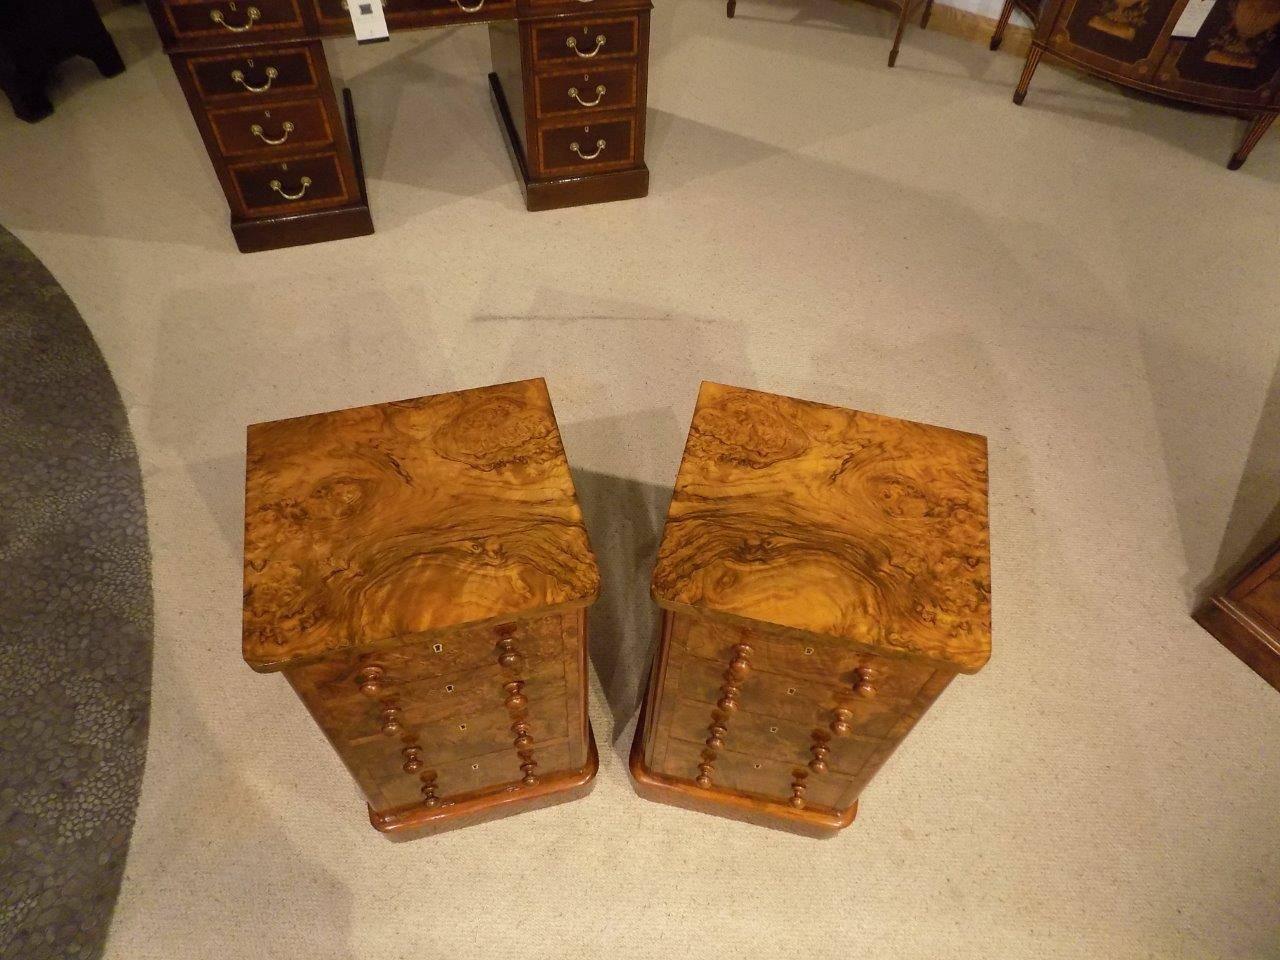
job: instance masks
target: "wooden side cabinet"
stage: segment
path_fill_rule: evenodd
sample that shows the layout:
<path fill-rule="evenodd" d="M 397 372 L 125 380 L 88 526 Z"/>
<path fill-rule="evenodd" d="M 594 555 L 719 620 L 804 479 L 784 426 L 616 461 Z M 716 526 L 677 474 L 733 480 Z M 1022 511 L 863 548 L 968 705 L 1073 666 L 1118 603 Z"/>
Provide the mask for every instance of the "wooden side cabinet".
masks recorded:
<path fill-rule="evenodd" d="M 1194 614 L 1196 621 L 1274 688 L 1280 691 L 1280 542 L 1277 542 L 1244 573 L 1222 593 L 1211 597 Z"/>
<path fill-rule="evenodd" d="M 860 792 L 955 675 L 980 670 L 991 654 L 986 440 L 976 435 L 705 382 L 701 387 L 652 581 L 652 595 L 663 611 L 662 635 L 631 757 L 631 772 L 642 797 L 817 836 L 829 835 L 853 822 Z"/>
<path fill-rule="evenodd" d="M 252 425 L 248 431 L 243 656 L 254 670 L 283 672 L 359 785 L 376 828 L 400 840 L 581 796 L 588 791 L 597 768 L 596 749 L 586 712 L 586 609 L 598 595 L 599 579 L 545 384 L 539 379 Z"/>

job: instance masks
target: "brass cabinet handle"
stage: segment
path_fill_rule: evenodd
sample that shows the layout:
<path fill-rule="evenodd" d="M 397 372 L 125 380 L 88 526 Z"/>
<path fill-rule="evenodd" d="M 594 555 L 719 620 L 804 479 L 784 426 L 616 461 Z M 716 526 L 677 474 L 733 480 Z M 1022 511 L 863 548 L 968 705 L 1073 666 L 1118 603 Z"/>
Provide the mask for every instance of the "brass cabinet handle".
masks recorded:
<path fill-rule="evenodd" d="M 294 124 L 290 121 L 286 121 L 281 124 L 282 133 L 280 137 L 276 138 L 271 138 L 265 135 L 263 128 L 260 124 L 253 124 L 250 128 L 252 134 L 268 145 L 279 145 L 285 143 L 290 135 L 295 129 Z"/>
<path fill-rule="evenodd" d="M 596 149 L 593 153 L 587 154 L 582 153 L 579 143 L 575 141 L 570 144 L 570 149 L 582 159 L 589 160 L 596 158 L 602 153 L 606 146 L 606 142 L 603 138 L 596 141 Z"/>
<path fill-rule="evenodd" d="M 273 81 L 279 76 L 277 68 L 269 66 L 265 70 L 266 82 L 261 86 L 250 84 L 246 79 L 243 71 L 236 69 L 230 74 L 230 78 L 250 92 L 259 93 L 269 90 Z"/>
<path fill-rule="evenodd" d="M 213 22 L 232 32 L 244 32 L 250 30 L 256 21 L 262 17 L 258 7 L 251 6 L 246 9 L 246 22 L 241 25 L 234 25 L 226 22 L 225 17 L 221 10 L 216 9 L 210 12 L 210 17 Z"/>
<path fill-rule="evenodd" d="M 606 92 L 606 87 L 603 85 L 597 85 L 595 89 L 596 97 L 594 100 L 586 101 L 582 99 L 577 87 L 571 86 L 568 91 L 568 96 L 576 101 L 581 105 L 585 107 L 593 107 L 599 104 Z"/>
<path fill-rule="evenodd" d="M 606 41 L 605 35 L 601 34 L 597 34 L 595 38 L 595 47 L 590 53 L 585 53 L 578 49 L 577 37 L 572 36 L 566 37 L 566 46 L 574 52 L 579 57 L 585 59 L 593 58 L 599 54 Z"/>
<path fill-rule="evenodd" d="M 472 6 L 468 6 L 459 0 L 452 0 L 463 12 L 470 13 L 475 13 L 480 11 L 484 7 L 485 0 L 481 0 Z"/>
<path fill-rule="evenodd" d="M 295 193 L 288 193 L 282 187 L 281 181 L 274 179 L 269 183 L 269 187 L 286 199 L 291 201 L 302 199 L 312 182 L 311 178 L 303 176 L 300 181 L 300 189 Z M 360 690 L 370 696 L 376 696 L 381 689 L 376 679 L 362 683 Z"/>

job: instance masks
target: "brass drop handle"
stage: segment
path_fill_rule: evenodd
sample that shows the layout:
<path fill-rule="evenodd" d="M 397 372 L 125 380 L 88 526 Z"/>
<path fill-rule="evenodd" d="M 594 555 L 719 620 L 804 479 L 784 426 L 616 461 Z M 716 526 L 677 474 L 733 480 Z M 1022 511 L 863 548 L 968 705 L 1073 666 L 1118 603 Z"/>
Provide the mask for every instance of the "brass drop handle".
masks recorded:
<path fill-rule="evenodd" d="M 524 664 L 524 659 L 515 648 L 513 640 L 508 638 L 499 641 L 497 662 L 505 669 L 520 673 Z"/>
<path fill-rule="evenodd" d="M 261 93 L 269 90 L 273 82 L 279 75 L 278 69 L 272 66 L 267 66 L 264 71 L 266 82 L 261 85 L 253 85 L 246 80 L 244 72 L 238 69 L 232 71 L 230 78 L 244 87 L 248 92 Z"/>
<path fill-rule="evenodd" d="M 361 669 L 356 677 L 356 681 L 362 694 L 371 697 L 376 697 L 382 693 L 384 688 L 381 682 L 386 674 L 383 668 L 375 665 Z M 297 199 L 297 197 L 290 197 L 279 190 L 279 181 L 272 181 L 271 187 L 290 199 Z M 309 178 L 303 178 L 304 187 L 310 183 Z"/>
<path fill-rule="evenodd" d="M 834 713 L 835 719 L 831 722 L 830 727 L 831 732 L 837 736 L 847 736 L 853 731 L 849 721 L 854 717 L 852 711 L 842 708 L 835 708 Z"/>
<path fill-rule="evenodd" d="M 264 129 L 261 125 L 256 123 L 251 125 L 250 130 L 252 134 L 268 145 L 279 145 L 285 143 L 290 135 L 295 129 L 294 124 L 290 121 L 284 121 L 281 125 L 282 133 L 280 137 L 276 138 L 271 138 L 265 135 Z"/>
<path fill-rule="evenodd" d="M 581 149 L 579 143 L 575 141 L 570 144 L 570 149 L 582 159 L 587 160 L 595 159 L 602 153 L 606 146 L 606 142 L 603 138 L 596 141 L 596 150 L 592 153 L 588 154 L 584 154 Z"/>
<path fill-rule="evenodd" d="M 394 708 L 388 708 L 382 712 L 380 716 L 381 722 L 381 731 L 385 736 L 393 737 L 397 735 L 402 731 L 401 716 L 398 710 Z"/>
<path fill-rule="evenodd" d="M 876 675 L 872 669 L 868 668 L 861 668 L 856 671 L 856 681 L 854 687 L 854 693 L 864 698 L 870 699 L 876 697 L 877 691 L 872 681 Z"/>
<path fill-rule="evenodd" d="M 472 6 L 468 6 L 459 0 L 452 0 L 463 12 L 470 13 L 475 13 L 480 11 L 484 7 L 485 0 L 481 0 Z"/>
<path fill-rule="evenodd" d="M 571 86 L 568 90 L 568 96 L 584 107 L 593 107 L 600 104 L 606 92 L 606 85 L 600 84 L 595 87 L 596 98 L 590 101 L 582 100 L 577 86 Z"/>
<path fill-rule="evenodd" d="M 246 9 L 246 21 L 240 25 L 234 25 L 227 22 L 222 11 L 216 9 L 210 12 L 210 17 L 213 22 L 232 32 L 245 32 L 252 28 L 253 24 L 262 17 L 260 11 L 257 7 L 251 6 Z"/>
<path fill-rule="evenodd" d="M 578 42 L 576 37 L 572 35 L 566 38 L 566 46 L 574 52 L 579 58 L 588 59 L 596 57 L 600 52 L 606 42 L 606 36 L 598 33 L 595 37 L 595 46 L 590 52 L 585 53 L 578 48 Z"/>
<path fill-rule="evenodd" d="M 282 187 L 281 181 L 274 179 L 270 182 L 269 187 L 285 199 L 292 201 L 302 199 L 312 182 L 311 177 L 303 176 L 300 180 L 300 187 L 298 191 L 294 193 L 286 192 Z M 367 692 L 362 688 L 362 692 Z"/>

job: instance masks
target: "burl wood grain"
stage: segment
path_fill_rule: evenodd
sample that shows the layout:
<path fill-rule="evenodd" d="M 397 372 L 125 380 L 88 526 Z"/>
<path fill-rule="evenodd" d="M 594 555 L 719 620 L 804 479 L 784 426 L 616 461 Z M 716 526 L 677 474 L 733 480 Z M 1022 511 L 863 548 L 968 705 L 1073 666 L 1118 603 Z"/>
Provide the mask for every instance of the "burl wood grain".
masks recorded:
<path fill-rule="evenodd" d="M 271 670 L 312 661 L 351 648 L 375 648 L 422 641 L 460 626 L 513 620 L 587 606 L 598 594 L 599 579 L 544 381 L 538 379 L 252 425 L 248 430 L 243 656 L 256 670 Z"/>
<path fill-rule="evenodd" d="M 702 384 L 653 577 L 653 597 L 664 608 L 735 622 L 756 621 L 805 635 L 832 638 L 868 650 L 975 673 L 990 656 L 990 578 L 985 437 L 708 382 Z"/>

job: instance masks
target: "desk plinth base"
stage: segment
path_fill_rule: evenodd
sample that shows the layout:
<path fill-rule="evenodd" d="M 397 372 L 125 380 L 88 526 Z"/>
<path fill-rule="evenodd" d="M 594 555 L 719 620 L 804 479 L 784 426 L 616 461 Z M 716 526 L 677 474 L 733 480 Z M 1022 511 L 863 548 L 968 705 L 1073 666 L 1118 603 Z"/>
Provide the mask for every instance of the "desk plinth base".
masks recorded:
<path fill-rule="evenodd" d="M 505 141 L 526 202 L 526 210 L 534 212 L 590 204 L 640 198 L 648 194 L 649 172 L 645 164 L 626 170 L 539 180 L 530 177 L 521 142 L 498 74 L 490 72 L 489 79 L 492 102 L 504 135 Z"/>
<path fill-rule="evenodd" d="M 370 809 L 369 816 L 372 825 L 391 840 L 399 842 L 417 839 L 575 800 L 587 796 L 593 788 L 598 766 L 598 753 L 593 733 L 588 721 L 588 756 L 586 764 L 581 769 L 549 775 L 532 787 L 504 788 L 495 792 L 484 792 L 433 808 L 415 806 L 379 814 Z"/>
<path fill-rule="evenodd" d="M 816 838 L 830 838 L 855 821 L 858 807 L 857 801 L 848 809 L 839 813 L 794 808 L 785 803 L 771 801 L 718 788 L 702 788 L 691 782 L 675 779 L 650 771 L 643 761 L 645 717 L 642 711 L 630 753 L 629 765 L 635 791 L 641 798 L 694 811 Z"/>
<path fill-rule="evenodd" d="M 369 235 L 375 232 L 368 204 L 366 185 L 351 94 L 349 89 L 343 89 L 345 121 L 359 193 L 358 202 L 350 205 L 301 214 L 231 221 L 231 228 L 240 253 L 249 253 Z"/>

